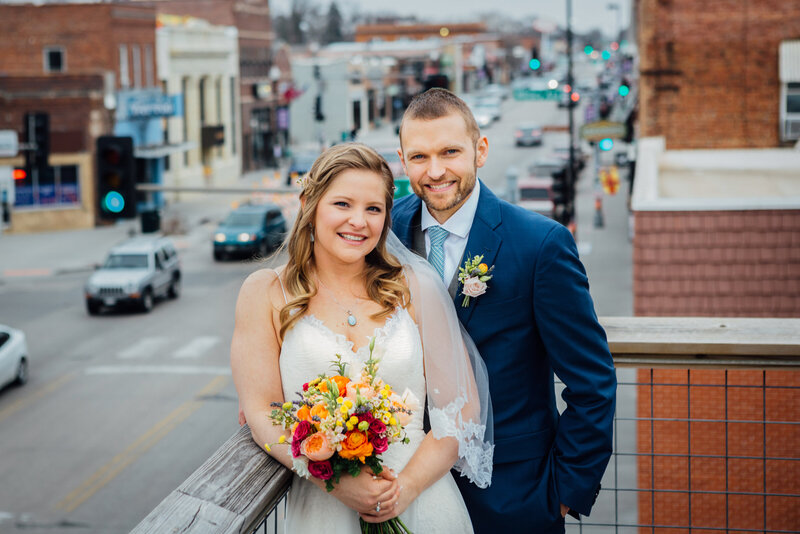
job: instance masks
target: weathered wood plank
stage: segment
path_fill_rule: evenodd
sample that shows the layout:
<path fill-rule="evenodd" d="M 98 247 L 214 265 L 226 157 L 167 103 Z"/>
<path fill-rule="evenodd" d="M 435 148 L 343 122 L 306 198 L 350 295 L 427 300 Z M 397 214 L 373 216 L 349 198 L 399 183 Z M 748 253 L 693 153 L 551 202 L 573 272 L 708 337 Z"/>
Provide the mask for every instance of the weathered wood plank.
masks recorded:
<path fill-rule="evenodd" d="M 612 351 L 618 353 L 683 354 L 702 352 L 710 354 L 729 355 L 739 354 L 800 356 L 800 319 L 733 318 L 621 317 L 603 317 L 599 320 L 606 330 Z"/>
<path fill-rule="evenodd" d="M 212 532 L 221 534 L 250 532 L 266 515 L 282 497 L 291 485 L 292 473 L 268 455 L 253 442 L 249 429 L 246 425 L 224 443 L 215 453 L 146 517 L 134 530 L 138 534 L 201 532 Z M 200 522 L 201 527 L 192 522 Z"/>
<path fill-rule="evenodd" d="M 206 501 L 201 500 L 174 490 L 141 522 L 130 532 L 134 534 L 166 533 L 173 534 L 206 534 L 210 533 L 247 532 L 241 529 L 244 522 L 242 517 L 238 515 Z"/>

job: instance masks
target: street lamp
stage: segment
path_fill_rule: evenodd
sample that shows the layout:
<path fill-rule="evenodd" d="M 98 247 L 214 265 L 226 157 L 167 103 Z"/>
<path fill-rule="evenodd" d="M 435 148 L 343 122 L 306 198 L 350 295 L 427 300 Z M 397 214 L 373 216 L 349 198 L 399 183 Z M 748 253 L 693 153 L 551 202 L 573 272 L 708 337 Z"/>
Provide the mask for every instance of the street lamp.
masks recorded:
<path fill-rule="evenodd" d="M 606 8 L 610 11 L 616 11 L 617 15 L 616 16 L 617 20 L 616 33 L 614 36 L 613 41 L 619 41 L 622 27 L 621 18 L 621 12 L 622 14 L 621 6 L 617 3 L 609 3 Z"/>

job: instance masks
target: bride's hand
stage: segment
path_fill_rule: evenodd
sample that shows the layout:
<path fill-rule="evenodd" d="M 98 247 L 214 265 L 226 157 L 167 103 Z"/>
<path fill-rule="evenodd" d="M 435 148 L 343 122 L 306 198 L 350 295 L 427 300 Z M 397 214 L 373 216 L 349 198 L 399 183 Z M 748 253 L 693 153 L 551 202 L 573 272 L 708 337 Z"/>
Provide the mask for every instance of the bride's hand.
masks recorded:
<path fill-rule="evenodd" d="M 381 501 L 380 511 L 376 513 L 374 505 L 370 511 L 360 513 L 361 518 L 366 522 L 371 523 L 378 523 L 383 522 L 398 516 L 403 513 L 416 498 L 419 492 L 415 491 L 413 486 L 401 471 L 394 482 L 398 485 L 396 497 L 386 502 Z"/>
<path fill-rule="evenodd" d="M 367 469 L 363 469 L 357 477 L 352 477 L 348 475 L 343 475 L 332 493 L 337 499 L 350 508 L 362 514 L 370 511 L 374 511 L 379 501 L 382 509 L 386 505 L 393 505 L 397 498 L 398 490 L 397 478 L 389 469 L 385 469 L 378 475 L 374 475 Z"/>

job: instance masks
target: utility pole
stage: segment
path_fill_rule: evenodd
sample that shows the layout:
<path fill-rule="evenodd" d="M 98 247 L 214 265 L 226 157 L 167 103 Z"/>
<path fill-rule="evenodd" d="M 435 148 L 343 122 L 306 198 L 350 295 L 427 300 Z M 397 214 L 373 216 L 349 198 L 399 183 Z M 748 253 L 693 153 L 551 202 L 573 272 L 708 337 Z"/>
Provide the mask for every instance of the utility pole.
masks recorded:
<path fill-rule="evenodd" d="M 573 197 L 567 204 L 569 213 L 567 218 L 568 224 L 573 223 L 575 213 L 574 206 L 574 187 L 576 180 L 574 173 L 575 166 L 574 127 L 574 102 L 572 98 L 574 89 L 573 66 L 573 36 L 571 23 L 572 11 L 572 0 L 566 0 L 567 44 L 568 68 L 567 77 L 567 82 L 570 88 L 568 106 L 569 130 L 569 158 L 567 172 L 567 180 L 573 193 Z"/>

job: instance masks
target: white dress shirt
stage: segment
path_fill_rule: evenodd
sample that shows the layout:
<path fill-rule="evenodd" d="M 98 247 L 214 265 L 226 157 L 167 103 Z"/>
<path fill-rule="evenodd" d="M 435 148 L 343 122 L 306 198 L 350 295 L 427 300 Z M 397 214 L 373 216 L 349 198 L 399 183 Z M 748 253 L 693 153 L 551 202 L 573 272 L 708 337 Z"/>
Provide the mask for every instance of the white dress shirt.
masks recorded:
<path fill-rule="evenodd" d="M 430 252 L 430 238 L 427 230 L 432 226 L 440 226 L 450 233 L 444 242 L 443 247 L 445 255 L 444 270 L 444 284 L 448 285 L 457 271 L 466 247 L 470 231 L 477 209 L 480 190 L 480 182 L 476 180 L 475 187 L 467 200 L 445 223 L 441 224 L 432 216 L 424 202 L 421 214 L 421 227 L 425 236 L 426 257 Z"/>

